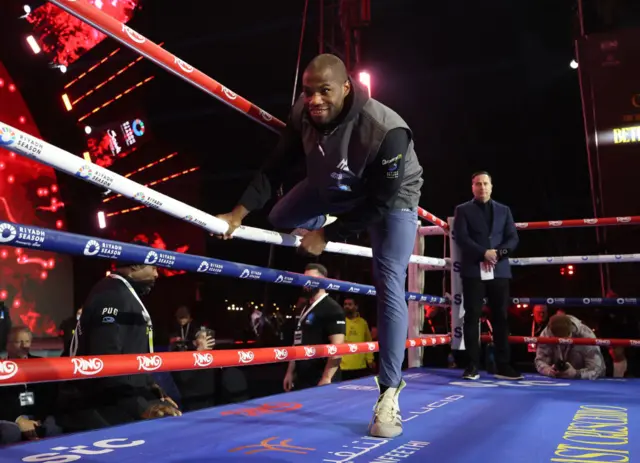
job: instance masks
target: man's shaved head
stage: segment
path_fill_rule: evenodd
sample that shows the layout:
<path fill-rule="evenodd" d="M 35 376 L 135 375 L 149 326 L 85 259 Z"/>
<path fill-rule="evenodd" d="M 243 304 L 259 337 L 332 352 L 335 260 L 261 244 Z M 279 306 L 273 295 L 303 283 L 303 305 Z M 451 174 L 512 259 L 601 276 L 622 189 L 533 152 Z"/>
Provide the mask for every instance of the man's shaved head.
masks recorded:
<path fill-rule="evenodd" d="M 309 64 L 305 70 L 305 72 L 322 73 L 328 70 L 331 71 L 332 76 L 337 80 L 343 83 L 348 80 L 348 73 L 344 63 L 338 56 L 331 54 L 322 54 L 315 57 Z"/>
<path fill-rule="evenodd" d="M 335 120 L 340 114 L 344 106 L 345 97 L 351 92 L 351 85 L 345 65 L 341 59 L 331 54 L 321 54 L 312 60 L 306 68 L 303 77 L 303 86 L 305 107 L 310 117 L 317 125 L 324 126 Z"/>

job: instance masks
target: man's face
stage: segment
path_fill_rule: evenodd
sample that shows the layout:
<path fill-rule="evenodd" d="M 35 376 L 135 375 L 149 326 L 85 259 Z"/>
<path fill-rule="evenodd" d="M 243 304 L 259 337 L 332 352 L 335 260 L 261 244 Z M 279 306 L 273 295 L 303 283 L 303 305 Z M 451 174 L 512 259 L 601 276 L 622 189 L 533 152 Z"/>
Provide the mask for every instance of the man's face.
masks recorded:
<path fill-rule="evenodd" d="M 29 353 L 32 339 L 30 334 L 24 331 L 20 331 L 13 338 L 8 340 L 7 347 L 7 353 L 9 358 L 25 358 Z"/>
<path fill-rule="evenodd" d="M 492 190 L 492 185 L 491 180 L 489 176 L 485 174 L 475 176 L 472 180 L 472 191 L 475 199 L 479 200 L 484 202 L 489 200 L 491 196 Z"/>
<path fill-rule="evenodd" d="M 187 317 L 180 317 L 182 318 L 178 318 L 177 320 L 180 326 L 186 326 L 189 322 L 189 318 Z"/>
<path fill-rule="evenodd" d="M 329 124 L 337 118 L 341 112 L 344 106 L 344 102 L 351 89 L 351 85 L 349 81 L 341 81 L 334 76 L 332 69 L 328 68 L 323 70 L 309 70 L 304 72 L 303 79 L 303 86 L 305 107 L 310 117 L 316 125 L 323 126 Z"/>
<path fill-rule="evenodd" d="M 303 291 L 304 291 L 307 297 L 312 297 L 317 294 L 320 289 L 320 288 L 303 287 Z M 305 270 L 304 275 L 317 278 L 324 278 L 324 277 L 321 273 L 314 269 L 310 269 L 312 270 Z"/>
<path fill-rule="evenodd" d="M 533 312 L 533 317 L 536 324 L 540 324 L 544 323 L 547 319 L 547 311 L 546 307 L 540 306 L 535 306 Z"/>
<path fill-rule="evenodd" d="M 353 299 L 346 299 L 343 304 L 343 307 L 346 314 L 351 315 L 356 313 L 357 311 L 357 306 L 354 301 Z"/>

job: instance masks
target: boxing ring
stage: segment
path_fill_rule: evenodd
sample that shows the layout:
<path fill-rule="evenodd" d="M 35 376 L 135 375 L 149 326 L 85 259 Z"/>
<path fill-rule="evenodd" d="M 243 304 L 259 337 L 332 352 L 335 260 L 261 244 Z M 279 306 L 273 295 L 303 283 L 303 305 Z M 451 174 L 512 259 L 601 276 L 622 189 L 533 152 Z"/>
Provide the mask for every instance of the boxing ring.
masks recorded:
<path fill-rule="evenodd" d="M 417 228 L 415 250 L 410 261 L 407 297 L 411 322 L 407 342 L 410 368 L 404 373 L 407 385 L 400 398 L 405 433 L 396 439 L 374 439 L 365 434 L 378 391 L 371 377 L 187 413 L 180 417 L 164 418 L 15 445 L 0 450 L 0 462 L 68 462 L 80 460 L 95 462 L 183 461 L 382 462 L 400 461 L 495 462 L 626 462 L 640 450 L 640 442 L 631 438 L 640 430 L 640 402 L 636 399 L 639 381 L 627 379 L 589 381 L 564 381 L 526 374 L 524 382 L 496 381 L 484 374 L 478 382 L 463 382 L 458 371 L 420 369 L 422 350 L 451 344 L 454 349 L 464 349 L 461 330 L 464 311 L 457 262 L 459 252 L 452 232 L 453 218 L 447 222 L 420 208 L 419 215 L 435 226 Z M 0 360 L 0 386 L 122 375 L 255 365 L 378 351 L 377 342 L 232 350 L 16 360 Z M 0 220 L 0 245 L 64 253 L 92 258 L 132 262 L 211 275 L 370 296 L 377 294 L 371 286 L 168 251 Z M 44 142 L 0 121 L 0 147 L 78 178 L 216 234 L 227 232 L 226 222 Z M 52 0 L 58 6 L 275 132 L 285 124 L 126 26 L 89 5 L 69 0 Z M 640 254 L 616 256 L 572 256 L 510 259 L 512 266 L 535 265 L 640 262 Z M 420 303 L 452 307 L 451 335 L 419 335 L 425 313 Z M 513 298 L 513 302 L 570 306 L 591 305 L 640 306 L 640 298 L 540 298 Z M 563 344 L 639 347 L 640 339 L 568 339 L 513 336 L 510 343 Z M 290 247 L 299 247 L 301 237 L 243 226 L 232 235 L 237 238 Z M 518 229 L 638 224 L 640 217 L 518 224 Z M 450 297 L 423 294 L 425 271 L 448 271 L 451 276 Z M 443 235 L 450 241 L 451 258 L 424 257 L 424 236 Z M 342 243 L 328 243 L 326 252 L 371 258 L 370 248 Z"/>

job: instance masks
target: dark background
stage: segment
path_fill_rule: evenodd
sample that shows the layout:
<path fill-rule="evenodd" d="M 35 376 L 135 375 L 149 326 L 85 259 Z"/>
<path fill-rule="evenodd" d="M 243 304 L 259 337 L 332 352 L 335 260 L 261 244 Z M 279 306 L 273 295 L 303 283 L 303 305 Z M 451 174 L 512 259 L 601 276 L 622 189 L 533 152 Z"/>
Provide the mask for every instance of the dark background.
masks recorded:
<path fill-rule="evenodd" d="M 576 2 L 551 0 L 513 0 L 429 2 L 405 0 L 373 0 L 371 24 L 362 31 L 362 68 L 371 72 L 373 96 L 402 114 L 415 133 L 416 149 L 426 173 L 421 206 L 440 217 L 451 216 L 455 206 L 471 197 L 470 173 L 482 169 L 492 172 L 495 199 L 511 206 L 516 222 L 594 217 L 578 73 L 568 65 L 575 56 L 574 41 L 580 33 Z M 0 57 L 25 98 L 45 140 L 80 156 L 86 149 L 85 123 L 97 128 L 136 115 L 145 119 L 148 137 L 143 147 L 109 167 L 122 175 L 177 150 L 180 156 L 131 178 L 143 183 L 195 166 L 200 170 L 157 186 L 158 190 L 212 214 L 229 211 L 252 176 L 278 140 L 275 134 L 144 59 L 99 93 L 85 100 L 69 114 L 59 100 L 65 85 L 117 48 L 123 49 L 93 74 L 93 86 L 138 57 L 109 38 L 84 55 L 63 74 L 48 66 L 49 57 L 32 55 L 23 41 L 31 26 L 19 17 L 23 3 L 11 0 L 0 4 Z M 303 0 L 211 2 L 196 0 L 143 0 L 129 26 L 282 120 L 286 120 L 293 90 L 303 5 Z M 169 250 L 189 245 L 188 252 L 264 266 L 269 262 L 269 247 L 258 243 L 214 240 L 201 230 L 149 209 L 111 217 L 105 230 L 97 228 L 96 211 L 117 211 L 137 205 L 123 198 L 104 204 L 97 188 L 60 174 L 69 231 L 126 240 L 140 233 L 161 235 Z M 177 304 L 186 303 L 195 307 L 198 317 L 234 337 L 248 326 L 249 312 L 227 312 L 227 304 L 254 301 L 284 307 L 294 303 L 300 290 L 275 286 L 266 294 L 264 284 L 180 274 L 160 281 L 149 302 L 155 322 L 166 327 Z M 584 265 L 570 278 L 562 277 L 555 266 L 524 267 L 516 270 L 512 294 L 522 297 L 602 296 L 597 265 Z M 597 244 L 595 229 L 523 231 L 518 257 L 597 254 L 605 249 Z M 638 7 L 630 2 L 585 1 L 585 27 L 590 33 L 638 25 Z M 92 284 L 105 273 L 108 263 L 74 259 L 74 307 L 60 308 L 70 314 L 83 300 Z M 336 277 L 370 283 L 369 260 L 328 254 L 321 259 Z M 318 52 L 318 1 L 311 1 L 301 63 L 302 67 Z M 275 248 L 272 267 L 301 272 L 306 261 L 287 248 Z M 153 80 L 79 124 L 77 119 L 97 105 L 152 75 Z M 441 294 L 442 272 L 427 273 L 425 293 Z M 443 237 L 427 238 L 426 255 L 443 256 Z M 264 212 L 251 215 L 246 225 L 268 228 Z M 366 235 L 353 242 L 366 245 Z"/>

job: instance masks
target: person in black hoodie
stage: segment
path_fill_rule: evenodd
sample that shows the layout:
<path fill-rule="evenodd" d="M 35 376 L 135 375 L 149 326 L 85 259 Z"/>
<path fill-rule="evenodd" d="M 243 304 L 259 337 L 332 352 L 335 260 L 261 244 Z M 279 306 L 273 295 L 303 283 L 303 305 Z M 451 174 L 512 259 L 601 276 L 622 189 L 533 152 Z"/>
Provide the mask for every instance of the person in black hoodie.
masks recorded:
<path fill-rule="evenodd" d="M 228 229 L 222 237 L 229 238 L 250 212 L 264 207 L 274 192 L 280 188 L 286 173 L 302 159 L 306 160 L 307 176 L 277 202 L 268 218 L 275 228 L 292 229 L 301 235 L 300 249 L 313 256 L 321 255 L 330 241 L 342 242 L 365 231 L 369 231 L 372 247 L 373 273 L 377 296 L 380 370 L 376 378 L 380 391 L 370 431 L 373 437 L 395 437 L 402 433 L 402 422 L 399 412 L 398 394 L 406 385 L 401 376 L 408 328 L 408 311 L 405 296 L 406 271 L 413 249 L 418 222 L 417 210 L 421 192 L 423 170 L 414 149 L 413 133 L 404 120 L 394 111 L 372 98 L 364 86 L 350 78 L 343 62 L 336 55 L 322 54 L 313 59 L 303 74 L 303 92 L 292 108 L 287 125 L 273 154 L 247 188 L 234 209 L 218 217 L 228 223 Z"/>
<path fill-rule="evenodd" d="M 61 433 L 61 429 L 57 426 L 53 417 L 57 387 L 57 383 L 37 383 L 0 387 L 0 446 L 25 440 L 32 440 L 42 437 L 51 437 Z M 9 333 L 7 345 L 7 356 L 9 360 L 16 359 L 39 358 L 29 354 L 32 340 L 32 334 L 28 327 L 19 326 L 11 329 Z"/>
<path fill-rule="evenodd" d="M 158 276 L 157 270 L 153 265 L 118 263 L 116 270 L 93 287 L 83 306 L 83 311 L 75 331 L 70 354 L 74 356 L 96 356 L 114 354 L 144 354 L 153 352 L 153 326 L 151 318 L 141 299 L 150 292 Z M 61 404 L 63 411 L 58 420 L 66 431 L 76 431 L 106 427 L 145 419 L 166 416 L 176 416 L 181 414 L 176 403 L 162 391 L 150 374 L 137 374 L 76 381 L 70 382 Z M 134 244 L 147 245 L 144 243 L 134 242 Z"/>

